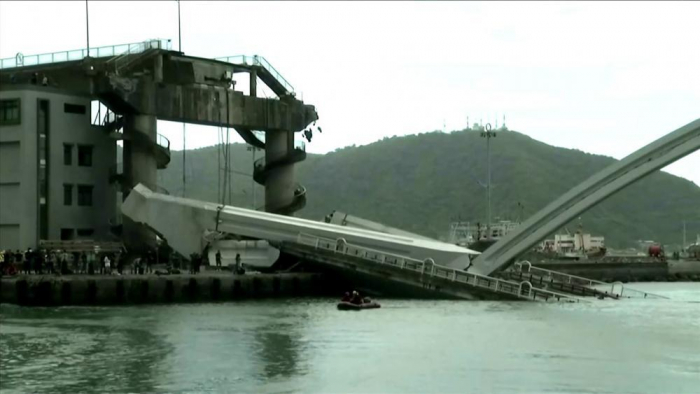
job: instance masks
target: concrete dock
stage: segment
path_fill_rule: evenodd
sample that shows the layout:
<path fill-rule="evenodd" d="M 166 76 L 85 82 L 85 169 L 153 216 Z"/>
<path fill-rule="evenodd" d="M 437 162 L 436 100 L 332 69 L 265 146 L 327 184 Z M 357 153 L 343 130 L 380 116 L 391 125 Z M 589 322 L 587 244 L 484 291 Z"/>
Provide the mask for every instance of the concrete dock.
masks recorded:
<path fill-rule="evenodd" d="M 259 298 L 327 295 L 333 293 L 331 286 L 332 281 L 325 280 L 321 274 L 311 273 L 294 273 L 235 275 L 219 272 L 207 272 L 195 275 L 189 274 L 163 275 L 107 275 L 73 275 L 67 276 L 45 275 L 23 275 L 0 278 L 0 303 L 5 303 L 30 306 L 93 305 L 118 305 L 168 303 L 209 302 Z"/>

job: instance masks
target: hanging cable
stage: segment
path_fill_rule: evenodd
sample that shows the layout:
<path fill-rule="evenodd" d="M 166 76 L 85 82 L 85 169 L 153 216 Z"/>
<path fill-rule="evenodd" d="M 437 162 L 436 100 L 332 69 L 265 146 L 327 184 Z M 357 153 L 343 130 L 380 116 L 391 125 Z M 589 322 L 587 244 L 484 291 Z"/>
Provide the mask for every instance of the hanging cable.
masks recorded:
<path fill-rule="evenodd" d="M 228 205 L 231 205 L 232 194 L 231 191 L 232 186 L 231 185 L 231 173 L 230 171 L 231 167 L 230 163 L 231 161 L 231 156 L 230 135 L 230 131 L 228 127 L 226 129 L 226 136 L 227 144 L 226 148 L 227 152 L 227 158 L 226 169 L 225 173 L 227 177 L 228 191 Z"/>
<path fill-rule="evenodd" d="M 220 128 L 218 128 L 217 131 L 217 156 L 218 160 L 217 171 L 217 203 L 221 203 L 220 197 L 221 193 L 221 143 Z"/>
<path fill-rule="evenodd" d="M 183 197 L 186 197 L 186 127 L 184 122 L 182 123 L 183 137 L 183 167 L 182 171 L 183 171 L 182 175 L 183 189 Z"/>
<path fill-rule="evenodd" d="M 230 162 L 228 175 L 229 177 L 229 205 L 232 205 L 232 176 L 233 160 L 230 149 L 230 141 L 228 146 L 229 150 L 229 158 Z M 229 98 L 228 91 L 226 94 L 226 122 L 227 140 L 230 140 L 230 131 L 229 127 L 230 123 Z"/>

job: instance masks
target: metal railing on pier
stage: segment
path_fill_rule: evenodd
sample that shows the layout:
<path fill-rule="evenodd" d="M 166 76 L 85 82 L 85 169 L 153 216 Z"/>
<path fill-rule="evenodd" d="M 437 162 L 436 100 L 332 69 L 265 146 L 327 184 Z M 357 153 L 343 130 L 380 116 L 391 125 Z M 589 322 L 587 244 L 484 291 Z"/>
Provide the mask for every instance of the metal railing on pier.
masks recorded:
<path fill-rule="evenodd" d="M 420 260 L 350 244 L 341 238 L 335 240 L 304 233 L 300 233 L 297 237 L 297 243 L 303 245 L 365 260 L 378 264 L 387 265 L 401 269 L 420 273 L 420 274 L 462 283 L 494 292 L 508 295 L 527 300 L 579 302 L 586 301 L 580 298 L 534 287 L 527 281 L 518 283 L 506 280 L 472 273 L 439 265 L 435 263 L 433 259 Z"/>

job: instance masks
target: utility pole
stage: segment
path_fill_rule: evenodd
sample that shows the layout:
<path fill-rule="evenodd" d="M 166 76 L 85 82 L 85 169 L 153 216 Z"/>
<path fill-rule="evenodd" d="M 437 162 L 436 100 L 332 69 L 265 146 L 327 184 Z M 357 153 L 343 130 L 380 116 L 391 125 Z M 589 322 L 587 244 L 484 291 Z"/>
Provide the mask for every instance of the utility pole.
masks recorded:
<path fill-rule="evenodd" d="M 496 137 L 496 132 L 491 130 L 491 124 L 489 123 L 484 127 L 484 131 L 481 132 L 481 137 L 485 137 L 487 142 L 487 183 L 486 187 L 487 191 L 487 239 L 490 240 L 492 239 L 491 223 L 491 173 L 490 150 L 490 139 Z"/>
<path fill-rule="evenodd" d="M 180 13 L 180 0 L 177 1 L 178 9 L 178 51 L 181 52 L 181 32 Z"/>
<path fill-rule="evenodd" d="M 686 233 L 686 220 L 683 220 L 683 239 L 682 250 L 685 250 L 687 244 Z"/>
<path fill-rule="evenodd" d="M 89 53 L 90 48 L 89 41 L 89 19 L 88 4 L 88 0 L 86 0 L 85 4 L 86 6 L 86 27 L 87 47 L 87 52 L 86 57 L 89 57 L 90 54 Z"/>
<path fill-rule="evenodd" d="M 182 124 L 183 146 L 183 153 L 182 151 L 183 158 L 182 171 L 183 193 L 183 197 L 186 197 L 186 125 L 184 121 Z M 180 4 L 180 0 L 177 0 L 178 12 L 178 51 L 182 53 L 181 42 L 181 29 Z"/>

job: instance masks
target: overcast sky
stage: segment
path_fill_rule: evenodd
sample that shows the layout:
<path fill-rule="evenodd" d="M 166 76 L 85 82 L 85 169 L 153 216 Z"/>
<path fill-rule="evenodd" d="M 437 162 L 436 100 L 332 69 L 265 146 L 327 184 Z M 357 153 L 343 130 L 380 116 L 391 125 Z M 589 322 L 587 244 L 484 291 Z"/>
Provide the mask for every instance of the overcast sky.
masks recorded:
<path fill-rule="evenodd" d="M 262 54 L 292 83 L 305 102 L 316 105 L 324 133 L 315 137 L 307 150 L 319 153 L 354 144 L 366 144 L 385 137 L 443 129 L 464 129 L 467 118 L 501 123 L 505 113 L 507 126 L 549 144 L 620 158 L 700 116 L 700 2 L 671 3 L 633 2 L 536 3 L 522 2 L 489 3 L 467 2 L 282 2 L 181 2 L 182 50 L 190 56 L 215 57 L 242 54 Z M 1 2 L 0 7 L 0 58 L 82 48 L 86 47 L 85 2 Z M 89 2 L 90 40 L 91 47 L 136 42 L 155 37 L 170 38 L 177 50 L 178 33 L 177 2 Z M 700 184 L 700 153 L 695 153 L 665 169 Z M 187 125 L 187 148 L 216 144 L 218 135 L 215 128 Z M 159 131 L 170 138 L 173 149 L 182 149 L 181 125 L 159 121 Z"/>

